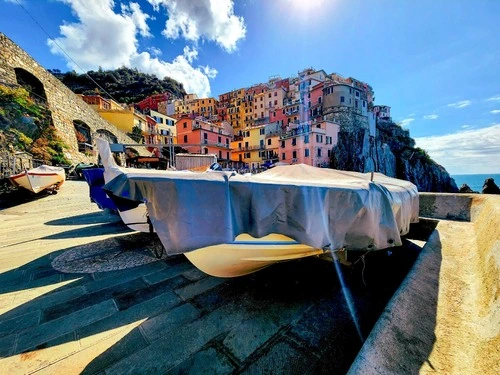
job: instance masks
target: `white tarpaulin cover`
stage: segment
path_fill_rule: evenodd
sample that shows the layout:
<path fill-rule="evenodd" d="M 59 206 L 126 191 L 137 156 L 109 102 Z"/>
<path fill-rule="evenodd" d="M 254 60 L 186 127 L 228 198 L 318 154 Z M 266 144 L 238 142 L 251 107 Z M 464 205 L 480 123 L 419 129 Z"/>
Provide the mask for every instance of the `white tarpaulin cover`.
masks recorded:
<path fill-rule="evenodd" d="M 145 202 L 152 223 L 168 254 L 177 254 L 212 245 L 232 242 L 238 234 L 247 233 L 255 237 L 261 237 L 271 233 L 280 233 L 315 248 L 345 249 L 380 249 L 401 245 L 401 236 L 409 231 L 410 223 L 418 221 L 418 192 L 415 184 L 376 173 L 370 182 L 370 173 L 365 174 L 312 167 L 303 164 L 277 167 L 255 175 L 241 175 L 230 172 L 200 172 L 159 171 L 121 168 L 116 166 L 106 141 L 98 140 L 99 151 L 105 168 L 105 190 L 115 196 L 139 202 Z"/>

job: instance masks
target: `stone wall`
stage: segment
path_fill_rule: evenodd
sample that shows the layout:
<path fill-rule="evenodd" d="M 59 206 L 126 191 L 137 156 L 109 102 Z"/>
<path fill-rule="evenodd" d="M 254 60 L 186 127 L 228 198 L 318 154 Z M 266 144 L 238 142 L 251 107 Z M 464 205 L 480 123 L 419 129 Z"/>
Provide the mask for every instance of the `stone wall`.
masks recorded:
<path fill-rule="evenodd" d="M 52 113 L 53 124 L 62 140 L 69 146 L 68 157 L 74 162 L 96 162 L 97 155 L 87 155 L 78 151 L 78 145 L 73 121 L 80 121 L 86 124 L 90 129 L 92 140 L 100 132 L 108 132 L 115 136 L 119 143 L 131 144 L 136 143 L 124 133 L 98 115 L 94 110 L 56 78 L 39 64 L 23 50 L 3 34 L 0 32 L 0 84 L 12 86 L 19 85 L 16 75 L 16 69 L 22 69 L 35 77 L 43 86 L 48 106 Z M 141 153 L 148 154 L 146 150 L 137 150 Z"/>

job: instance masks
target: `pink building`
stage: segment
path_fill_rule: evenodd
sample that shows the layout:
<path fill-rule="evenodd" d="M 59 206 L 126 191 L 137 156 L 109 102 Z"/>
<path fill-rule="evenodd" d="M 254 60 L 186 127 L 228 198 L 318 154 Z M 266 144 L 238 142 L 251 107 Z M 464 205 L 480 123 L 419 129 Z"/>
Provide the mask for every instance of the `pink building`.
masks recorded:
<path fill-rule="evenodd" d="M 203 120 L 202 117 L 191 118 L 188 116 L 183 116 L 176 122 L 177 136 L 177 141 L 178 145 L 185 149 L 190 153 L 195 154 L 215 154 L 219 161 L 230 161 L 231 152 L 230 147 L 232 136 L 225 128 L 224 126 Z"/>
<path fill-rule="evenodd" d="M 340 128 L 338 124 L 328 121 L 320 120 L 322 121 L 308 122 L 298 125 L 291 125 L 288 131 L 280 135 L 280 144 L 278 152 L 279 160 L 286 163 L 293 164 L 301 163 L 313 166 L 322 167 L 329 167 L 330 159 L 332 148 L 338 143 L 338 133 Z"/>
<path fill-rule="evenodd" d="M 322 110 L 323 92 L 324 82 L 321 82 L 311 88 L 307 100 L 307 106 L 309 113 L 309 120 L 319 120 L 322 116 Z"/>

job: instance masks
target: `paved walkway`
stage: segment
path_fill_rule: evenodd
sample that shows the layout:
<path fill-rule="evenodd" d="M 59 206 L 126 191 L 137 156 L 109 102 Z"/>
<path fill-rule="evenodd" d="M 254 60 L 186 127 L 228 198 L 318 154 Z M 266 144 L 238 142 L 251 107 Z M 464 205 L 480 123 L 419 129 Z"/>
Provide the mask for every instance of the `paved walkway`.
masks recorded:
<path fill-rule="evenodd" d="M 87 184 L 81 181 L 67 181 L 57 195 L 47 196 L 0 211 L 0 367 L 3 373 L 90 373 L 122 374 L 127 373 L 235 373 L 318 374 L 346 373 L 377 319 L 419 253 L 420 248 L 412 245 L 388 258 L 377 256 L 369 258 L 365 268 L 360 261 L 351 271 L 344 270 L 349 304 L 340 285 L 335 268 L 331 263 L 314 258 L 279 264 L 245 277 L 224 279 L 207 276 L 192 266 L 183 255 L 117 271 L 88 273 L 64 273 L 52 268 L 52 261 L 63 253 L 91 247 L 105 251 L 143 252 L 152 243 L 147 235 L 128 231 L 114 215 L 106 214 L 89 201 Z"/>

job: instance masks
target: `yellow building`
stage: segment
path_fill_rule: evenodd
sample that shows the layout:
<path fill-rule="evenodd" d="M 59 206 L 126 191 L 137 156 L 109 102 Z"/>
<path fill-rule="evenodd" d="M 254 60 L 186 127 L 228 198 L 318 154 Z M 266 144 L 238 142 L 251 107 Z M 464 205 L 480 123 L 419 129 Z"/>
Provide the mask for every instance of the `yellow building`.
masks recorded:
<path fill-rule="evenodd" d="M 234 141 L 232 143 L 232 161 L 246 163 L 250 169 L 257 169 L 262 167 L 264 159 L 266 155 L 266 142 L 265 125 L 259 125 L 261 126 L 248 127 L 235 133 Z"/>
<path fill-rule="evenodd" d="M 99 113 L 99 115 L 125 133 L 131 133 L 134 127 L 140 128 L 144 133 L 148 133 L 148 125 L 146 116 L 135 110 L 133 106 L 124 106 L 110 99 L 106 99 L 98 95 L 79 95 L 83 100 Z"/>
<path fill-rule="evenodd" d="M 158 129 L 158 143 L 165 144 L 171 144 L 169 143 L 177 144 L 177 131 L 176 124 L 177 120 L 158 111 L 151 110 L 149 115 L 156 120 Z"/>
<path fill-rule="evenodd" d="M 196 101 L 198 98 L 196 94 L 186 94 L 182 100 L 178 100 L 174 101 L 175 114 L 190 114 L 197 113 L 194 110 L 193 106 Z"/>
<path fill-rule="evenodd" d="M 191 113 L 197 114 L 202 116 L 211 121 L 217 121 L 217 114 L 218 100 L 212 97 L 209 98 L 194 99 L 191 104 Z"/>

